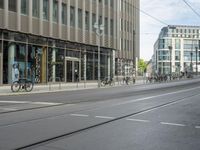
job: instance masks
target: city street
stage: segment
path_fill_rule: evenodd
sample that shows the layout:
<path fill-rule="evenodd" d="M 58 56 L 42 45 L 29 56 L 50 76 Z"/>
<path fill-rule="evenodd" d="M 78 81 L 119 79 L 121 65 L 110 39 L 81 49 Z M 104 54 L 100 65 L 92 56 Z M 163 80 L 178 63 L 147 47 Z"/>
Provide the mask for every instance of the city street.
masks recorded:
<path fill-rule="evenodd" d="M 46 150 L 186 150 L 190 149 L 194 150 L 198 150 L 200 146 L 200 108 L 200 79 L 187 80 L 164 83 L 160 83 L 141 85 L 132 85 L 107 88 L 78 90 L 76 91 L 67 91 L 24 95 L 2 96 L 0 98 L 0 149 L 4 150 L 23 149 Z"/>

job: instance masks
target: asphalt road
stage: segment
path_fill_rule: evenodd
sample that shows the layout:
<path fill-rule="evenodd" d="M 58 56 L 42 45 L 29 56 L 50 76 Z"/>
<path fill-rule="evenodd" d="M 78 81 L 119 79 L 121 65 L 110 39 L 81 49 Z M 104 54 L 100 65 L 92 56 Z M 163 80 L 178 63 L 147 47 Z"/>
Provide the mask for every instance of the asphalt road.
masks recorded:
<path fill-rule="evenodd" d="M 17 149 L 52 150 L 173 150 L 199 150 L 200 144 L 200 91 L 200 79 L 196 79 L 187 81 L 147 85 L 118 87 L 67 92 L 51 93 L 29 95 L 9 96 L 0 96 L 0 149 L 4 150 Z"/>

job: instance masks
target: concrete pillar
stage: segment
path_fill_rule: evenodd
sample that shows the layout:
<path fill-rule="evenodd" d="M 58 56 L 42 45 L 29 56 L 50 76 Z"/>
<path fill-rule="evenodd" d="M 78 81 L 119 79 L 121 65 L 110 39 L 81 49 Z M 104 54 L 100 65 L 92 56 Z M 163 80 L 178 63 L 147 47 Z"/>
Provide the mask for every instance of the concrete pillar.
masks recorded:
<path fill-rule="evenodd" d="M 52 81 L 55 82 L 56 80 L 55 81 L 56 75 L 56 64 L 55 66 L 56 58 L 56 50 L 57 49 L 53 48 L 52 55 L 52 61 L 53 65 L 52 70 L 53 71 L 52 76 Z"/>
<path fill-rule="evenodd" d="M 107 59 L 108 59 L 108 78 L 110 81 L 111 75 L 111 69 L 110 64 L 111 66 L 110 60 L 111 62 L 110 56 L 110 54 Z"/>
<path fill-rule="evenodd" d="M 75 0 L 75 41 L 78 42 L 78 0 Z"/>
<path fill-rule="evenodd" d="M 84 51 L 84 82 L 86 82 L 87 77 L 86 70 L 87 72 L 86 68 L 87 60 L 86 48 Z"/>
<path fill-rule="evenodd" d="M 32 33 L 32 0 L 29 0 L 29 33 Z"/>
<path fill-rule="evenodd" d="M 59 0 L 58 3 L 58 33 L 60 40 L 62 37 L 62 0 Z"/>
<path fill-rule="evenodd" d="M 53 35 L 53 0 L 49 0 L 49 36 L 52 37 Z"/>
<path fill-rule="evenodd" d="M 6 28 L 7 30 L 8 26 L 8 0 L 4 0 L 4 28 Z"/>
<path fill-rule="evenodd" d="M 14 72 L 13 68 L 15 53 L 15 45 L 13 44 L 11 44 L 8 49 L 8 83 L 12 83 L 14 80 Z"/>
<path fill-rule="evenodd" d="M 67 39 L 70 40 L 70 0 L 67 0 L 67 15 L 68 21 L 67 19 L 67 24 L 68 32 L 67 30 L 68 35 L 67 33 Z"/>
<path fill-rule="evenodd" d="M 21 0 L 17 0 L 17 30 L 20 31 L 21 29 Z"/>
<path fill-rule="evenodd" d="M 40 20 L 39 29 L 39 34 L 42 35 L 43 35 L 43 0 L 40 0 L 40 7 L 39 5 L 40 9 L 39 16 Z"/>

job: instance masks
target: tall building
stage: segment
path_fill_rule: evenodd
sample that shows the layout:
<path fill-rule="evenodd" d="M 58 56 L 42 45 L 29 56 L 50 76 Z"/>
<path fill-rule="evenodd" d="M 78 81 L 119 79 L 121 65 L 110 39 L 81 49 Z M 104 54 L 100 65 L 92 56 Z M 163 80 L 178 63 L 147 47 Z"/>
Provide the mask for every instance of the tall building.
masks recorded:
<path fill-rule="evenodd" d="M 200 38 L 200 26 L 181 26 L 169 25 L 169 26 L 162 28 L 158 39 L 155 43 L 154 48 L 153 63 L 154 73 L 167 75 L 169 74 L 176 75 L 180 75 L 181 71 L 183 73 L 191 73 L 200 72 L 200 64 L 199 66 L 200 58 L 199 44 Z"/>
<path fill-rule="evenodd" d="M 139 0 L 0 0 L 0 84 L 5 84 L 12 83 L 17 77 L 15 73 L 18 68 L 20 78 L 27 78 L 37 83 L 46 83 L 50 81 L 75 82 L 77 74 L 80 80 L 98 80 L 98 38 L 100 38 L 100 78 L 113 77 L 116 75 L 130 74 L 135 66 L 135 62 L 139 55 Z M 103 29 L 100 34 L 96 34 L 95 22 L 98 26 L 103 25 Z"/>

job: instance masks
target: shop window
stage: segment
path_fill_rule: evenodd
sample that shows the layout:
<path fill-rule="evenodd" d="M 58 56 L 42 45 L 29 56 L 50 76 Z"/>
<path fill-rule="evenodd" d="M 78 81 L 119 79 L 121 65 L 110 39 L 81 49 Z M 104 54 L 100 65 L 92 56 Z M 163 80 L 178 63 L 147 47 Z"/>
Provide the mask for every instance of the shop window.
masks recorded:
<path fill-rule="evenodd" d="M 43 19 L 45 20 L 49 20 L 49 0 L 43 0 Z"/>
<path fill-rule="evenodd" d="M 2 53 L 2 41 L 0 39 L 0 53 Z"/>
<path fill-rule="evenodd" d="M 4 0 L 0 0 L 0 8 L 3 9 L 4 9 Z"/>
<path fill-rule="evenodd" d="M 21 13 L 27 15 L 28 13 L 28 4 L 29 0 L 21 0 Z"/>
<path fill-rule="evenodd" d="M 9 0 L 9 11 L 17 12 L 15 11 L 17 11 L 17 7 L 16 9 L 17 5 L 17 1 L 15 0 Z"/>

